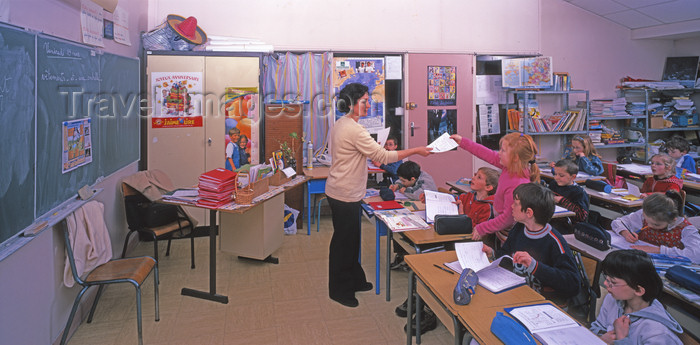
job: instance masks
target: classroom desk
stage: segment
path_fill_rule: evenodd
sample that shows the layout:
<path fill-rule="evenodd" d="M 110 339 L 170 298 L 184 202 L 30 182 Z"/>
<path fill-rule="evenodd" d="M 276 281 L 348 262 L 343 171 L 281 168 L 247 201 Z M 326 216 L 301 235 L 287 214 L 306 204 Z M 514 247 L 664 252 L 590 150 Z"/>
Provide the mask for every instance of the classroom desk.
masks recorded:
<path fill-rule="evenodd" d="M 611 205 L 619 209 L 620 213 L 625 214 L 633 212 L 637 210 L 641 207 L 643 203 L 643 199 L 632 201 L 621 200 L 615 195 L 596 191 L 587 187 L 583 187 L 587 194 L 588 194 L 592 204 L 603 205 Z"/>
<path fill-rule="evenodd" d="M 268 194 L 266 199 L 257 202 L 253 204 L 232 210 L 223 209 L 233 203 L 226 205 L 218 209 L 209 209 L 210 224 L 209 235 L 209 292 L 197 290 L 189 288 L 182 288 L 181 293 L 182 295 L 209 300 L 225 304 L 228 304 L 228 296 L 216 294 L 216 247 L 217 225 L 217 212 L 222 212 L 242 214 L 254 209 L 261 209 L 267 201 L 276 197 L 281 197 L 286 190 L 294 187 L 306 181 L 307 177 L 301 176 L 283 185 L 283 188 L 277 188 L 272 193 Z M 180 202 L 168 201 L 161 199 L 158 202 L 170 204 L 189 206 L 201 208 L 206 208 L 199 206 Z M 262 233 L 261 229 L 256 228 L 244 229 L 247 233 L 255 232 Z M 282 235 L 282 227 L 276 230 Z M 278 211 L 282 213 L 283 208 Z"/>
<path fill-rule="evenodd" d="M 484 319 L 483 310 L 489 308 L 521 305 L 545 301 L 545 298 L 526 285 L 521 286 L 496 294 L 490 292 L 482 287 L 477 287 L 476 292 L 469 304 L 461 307 L 453 302 L 453 291 L 459 277 L 458 273 L 450 274 L 433 266 L 457 260 L 456 252 L 452 251 L 409 255 L 404 258 L 410 268 L 408 290 L 410 296 L 415 288 L 418 293 L 416 311 L 416 324 L 419 325 L 422 299 L 426 298 L 426 302 L 455 337 L 455 345 L 461 344 L 463 332 L 462 326 L 477 339 L 490 339 L 490 327 L 475 327 L 475 320 Z M 407 327 L 407 344 L 411 345 L 412 339 L 409 327 Z M 416 343 L 420 344 L 419 326 L 416 333 Z M 412 310 L 412 299 L 408 298 L 408 310 Z M 412 315 L 408 312 L 407 323 L 411 322 Z M 491 317 L 488 321 L 490 325 Z M 497 339 L 492 335 L 493 339 Z"/>
<path fill-rule="evenodd" d="M 391 270 L 390 272 L 392 243 L 395 241 L 409 252 L 413 250 L 417 253 L 421 253 L 425 250 L 433 248 L 437 245 L 455 242 L 471 240 L 471 234 L 445 235 L 440 235 L 436 233 L 432 224 L 430 224 L 430 229 L 395 232 L 399 236 L 394 239 L 394 232 L 389 230 L 385 223 L 378 218 L 375 218 L 376 234 L 376 249 L 375 278 L 376 284 L 375 293 L 379 295 L 380 277 L 380 237 L 382 233 L 387 233 L 386 252 L 385 282 L 387 292 L 386 297 L 386 301 L 390 301 L 391 295 Z M 568 217 L 575 216 L 575 212 L 568 211 L 555 213 L 553 218 Z M 366 202 L 378 201 L 373 198 L 365 198 Z M 417 201 L 411 201 L 420 207 L 425 205 Z"/>
<path fill-rule="evenodd" d="M 576 179 L 574 181 L 578 184 L 582 185 L 584 184 L 586 180 L 605 180 L 605 177 L 601 176 L 591 176 L 586 174 L 586 176 L 581 176 L 577 175 Z M 550 170 L 541 170 L 540 173 L 540 177 L 545 179 L 548 180 L 554 180 L 554 176 L 551 172 L 551 168 Z"/>
<path fill-rule="evenodd" d="M 468 178 L 463 178 L 457 181 L 448 181 L 444 182 L 450 187 L 450 190 L 452 190 L 456 191 L 460 193 L 466 193 L 471 192 L 471 189 L 468 183 L 471 180 Z"/>

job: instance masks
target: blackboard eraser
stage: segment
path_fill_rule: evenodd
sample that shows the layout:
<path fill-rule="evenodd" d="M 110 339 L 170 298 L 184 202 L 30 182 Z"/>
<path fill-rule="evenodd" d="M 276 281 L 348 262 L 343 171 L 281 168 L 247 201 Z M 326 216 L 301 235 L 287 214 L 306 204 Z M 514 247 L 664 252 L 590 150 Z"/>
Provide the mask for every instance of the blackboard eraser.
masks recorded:
<path fill-rule="evenodd" d="M 86 185 L 79 189 L 78 194 L 81 200 L 87 200 L 94 195 L 94 191 L 87 185 Z"/>
<path fill-rule="evenodd" d="M 48 221 L 42 221 L 37 223 L 33 224 L 28 228 L 24 230 L 23 235 L 23 236 L 27 237 L 31 237 L 36 235 L 36 234 L 48 226 Z"/>

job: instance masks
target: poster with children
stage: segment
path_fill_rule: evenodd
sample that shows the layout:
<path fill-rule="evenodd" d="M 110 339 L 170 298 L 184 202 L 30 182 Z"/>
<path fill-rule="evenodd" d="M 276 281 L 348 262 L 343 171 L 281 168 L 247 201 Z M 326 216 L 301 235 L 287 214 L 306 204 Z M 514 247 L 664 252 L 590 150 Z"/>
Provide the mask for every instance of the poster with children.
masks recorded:
<path fill-rule="evenodd" d="M 153 72 L 151 75 L 153 110 L 151 122 L 152 128 L 171 128 L 194 127 L 202 127 L 203 76 L 201 72 Z"/>
<path fill-rule="evenodd" d="M 456 67 L 452 66 L 428 66 L 427 78 L 428 82 L 428 106 L 452 106 L 456 105 Z"/>
<path fill-rule="evenodd" d="M 227 169 L 233 170 L 237 169 L 246 164 L 256 164 L 258 155 L 257 150 L 259 137 L 257 129 L 258 119 L 258 87 L 228 87 L 225 89 L 224 104 L 223 108 L 226 116 L 225 125 L 225 140 L 226 150 L 225 165 Z"/>
<path fill-rule="evenodd" d="M 65 173 L 92 162 L 91 128 L 90 123 L 90 118 L 63 122 L 62 127 L 62 173 Z"/>
<path fill-rule="evenodd" d="M 385 97 L 385 71 L 383 58 L 334 58 L 334 87 L 337 93 L 350 83 L 360 83 L 368 87 L 368 91 L 370 98 L 367 111 L 367 115 L 359 119 L 358 123 L 364 126 L 370 133 L 374 134 L 379 130 L 385 128 L 385 111 L 384 107 Z M 344 115 L 336 109 L 335 113 L 336 119 Z"/>

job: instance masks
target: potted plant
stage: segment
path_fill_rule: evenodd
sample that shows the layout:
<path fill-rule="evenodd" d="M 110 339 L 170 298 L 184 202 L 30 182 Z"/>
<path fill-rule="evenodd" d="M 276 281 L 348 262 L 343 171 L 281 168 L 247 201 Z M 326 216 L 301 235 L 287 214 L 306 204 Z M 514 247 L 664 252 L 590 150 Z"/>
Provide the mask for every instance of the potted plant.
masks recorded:
<path fill-rule="evenodd" d="M 300 139 L 296 132 L 292 132 L 288 135 L 291 138 L 289 142 L 285 141 L 283 142 L 278 140 L 279 145 L 282 152 L 285 160 L 286 166 L 291 167 L 296 171 L 296 160 L 295 158 L 296 152 L 304 142 L 304 135 Z"/>

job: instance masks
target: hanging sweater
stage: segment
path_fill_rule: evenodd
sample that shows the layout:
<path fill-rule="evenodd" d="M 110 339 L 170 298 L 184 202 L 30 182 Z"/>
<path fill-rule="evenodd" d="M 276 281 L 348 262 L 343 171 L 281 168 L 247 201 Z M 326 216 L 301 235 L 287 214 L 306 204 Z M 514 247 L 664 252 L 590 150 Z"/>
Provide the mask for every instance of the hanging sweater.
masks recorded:
<path fill-rule="evenodd" d="M 629 332 L 627 337 L 615 341 L 614 344 L 619 345 L 633 344 L 656 345 L 667 345 L 682 344 L 676 334 L 683 332 L 682 328 L 674 318 L 666 311 L 661 303 L 655 298 L 649 306 L 640 310 L 627 315 L 630 319 Z M 604 299 L 597 318 L 591 325 L 591 331 L 596 334 L 600 335 L 614 330 L 613 322 L 624 314 L 625 301 L 621 301 L 615 300 L 611 294 L 607 294 Z"/>
<path fill-rule="evenodd" d="M 326 184 L 325 194 L 332 198 L 345 202 L 358 202 L 364 197 L 366 191 L 368 170 L 366 158 L 383 163 L 398 161 L 398 152 L 385 150 L 372 138 L 365 128 L 350 117 L 346 115 L 336 121 L 330 134 L 332 142 L 331 156 L 332 162 Z"/>
<path fill-rule="evenodd" d="M 549 189 L 553 191 L 557 195 L 563 197 L 557 204 L 567 209 L 576 213 L 576 215 L 573 220 L 576 222 L 581 222 L 587 220 L 590 204 L 588 195 L 583 188 L 574 182 L 572 185 L 560 186 L 554 181 L 550 181 L 548 185 Z"/>
<path fill-rule="evenodd" d="M 646 179 L 640 191 L 642 193 L 664 192 L 668 190 L 673 190 L 680 191 L 683 186 L 683 181 L 674 175 L 672 175 L 666 178 L 659 179 L 655 176 L 650 177 Z"/>
<path fill-rule="evenodd" d="M 498 187 L 494 196 L 494 205 L 495 217 L 485 222 L 478 224 L 473 228 L 481 235 L 495 233 L 502 243 L 508 237 L 508 233 L 515 223 L 512 214 L 513 192 L 516 187 L 521 184 L 530 182 L 529 175 L 529 171 L 523 170 L 522 175 L 516 175 L 508 171 L 501 165 L 497 152 L 463 137 L 460 147 L 468 151 L 477 157 L 489 163 L 502 170 L 498 182 Z"/>
<path fill-rule="evenodd" d="M 624 230 L 632 231 L 639 233 L 642 229 L 658 233 L 656 237 L 654 234 L 645 234 L 644 236 L 659 238 L 663 238 L 665 234 L 676 231 L 680 228 L 680 241 L 683 247 L 676 247 L 671 245 L 670 241 L 666 243 L 657 242 L 660 250 L 660 254 L 673 255 L 678 255 L 687 257 L 694 263 L 700 264 L 700 235 L 697 228 L 691 224 L 683 217 L 679 217 L 669 224 L 666 232 L 662 232 L 650 229 L 646 225 L 643 218 L 643 210 L 639 210 L 612 221 L 611 226 L 613 231 L 618 234 Z"/>

